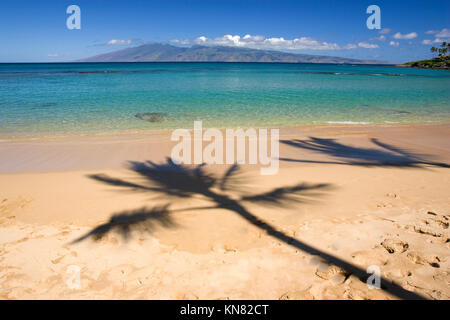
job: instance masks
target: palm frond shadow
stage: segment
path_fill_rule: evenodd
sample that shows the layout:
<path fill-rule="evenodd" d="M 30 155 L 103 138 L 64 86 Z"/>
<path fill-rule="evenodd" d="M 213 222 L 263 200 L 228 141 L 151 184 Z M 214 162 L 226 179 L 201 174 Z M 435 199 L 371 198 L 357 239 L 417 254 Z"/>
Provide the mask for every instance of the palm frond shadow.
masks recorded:
<path fill-rule="evenodd" d="M 265 206 L 272 205 L 280 208 L 296 204 L 314 201 L 332 188 L 330 184 L 310 184 L 302 183 L 292 186 L 282 187 L 258 194 L 251 194 L 241 193 L 237 196 L 231 196 L 231 191 L 236 191 L 236 181 L 240 181 L 240 173 L 237 165 L 232 167 L 221 177 L 205 172 L 204 166 L 200 165 L 193 168 L 173 163 L 169 158 L 165 163 L 159 164 L 150 161 L 144 162 L 130 162 L 130 169 L 140 176 L 138 182 L 131 182 L 103 175 L 89 175 L 90 178 L 107 184 L 137 191 L 147 191 L 164 195 L 171 199 L 176 198 L 182 199 L 192 197 L 199 197 L 209 204 L 201 207 L 172 210 L 169 212 L 195 210 L 218 209 L 226 209 L 238 215 L 249 223 L 261 229 L 268 235 L 286 244 L 310 254 L 319 256 L 365 282 L 369 275 L 363 270 L 352 264 L 332 255 L 326 253 L 284 233 L 252 213 L 245 206 L 246 202 Z M 392 294 L 404 299 L 424 299 L 420 295 L 410 292 L 399 286 L 382 278 L 382 287 Z M 111 223 L 94 228 L 91 232 L 76 240 L 78 242 L 100 233 L 104 234 L 112 230 Z M 166 205 L 161 216 L 168 217 L 169 211 Z M 135 224 L 140 224 L 139 219 L 131 221 Z"/>
<path fill-rule="evenodd" d="M 280 160 L 290 162 L 318 163 L 327 164 L 342 164 L 364 166 L 396 167 L 411 168 L 422 168 L 426 165 L 439 167 L 450 168 L 449 164 L 433 161 L 431 156 L 422 154 L 418 154 L 380 141 L 372 137 L 371 142 L 379 148 L 366 148 L 349 146 L 338 142 L 334 139 L 330 139 L 311 137 L 307 140 L 294 139 L 280 141 L 285 144 L 296 148 L 313 151 L 331 156 L 341 161 L 320 161 L 285 158 L 280 158 Z"/>
<path fill-rule="evenodd" d="M 177 225 L 173 220 L 168 209 L 168 205 L 158 207 L 150 208 L 144 207 L 136 210 L 126 211 L 113 215 L 108 222 L 98 226 L 86 234 L 78 238 L 70 243 L 73 244 L 80 242 L 88 238 L 92 238 L 95 240 L 99 240 L 109 233 L 114 232 L 120 235 L 123 239 L 128 240 L 130 237 L 132 232 L 151 232 L 157 224 L 169 228 Z"/>

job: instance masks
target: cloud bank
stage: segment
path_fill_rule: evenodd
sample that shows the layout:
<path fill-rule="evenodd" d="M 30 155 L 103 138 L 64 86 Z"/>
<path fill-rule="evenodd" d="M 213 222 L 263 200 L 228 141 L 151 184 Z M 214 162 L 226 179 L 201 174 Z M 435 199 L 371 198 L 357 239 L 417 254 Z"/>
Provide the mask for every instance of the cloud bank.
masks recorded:
<path fill-rule="evenodd" d="M 342 46 L 335 43 L 322 42 L 309 37 L 302 37 L 293 39 L 275 38 L 267 38 L 259 35 L 253 36 L 248 34 L 242 37 L 238 35 L 228 35 L 230 34 L 212 39 L 204 36 L 200 36 L 194 40 L 173 40 L 170 42 L 181 45 L 195 45 L 193 44 L 209 46 L 228 46 L 243 47 L 255 49 L 291 50 L 345 50 L 354 49 L 359 47 L 364 48 L 377 48 L 379 46 L 362 42 L 357 45 L 353 44 L 349 44 Z"/>
<path fill-rule="evenodd" d="M 358 47 L 369 49 L 374 49 L 380 47 L 376 44 L 372 44 L 365 42 L 359 42 L 358 45 Z"/>
<path fill-rule="evenodd" d="M 445 28 L 443 29 L 439 32 L 436 35 L 437 38 L 450 38 L 450 29 Z"/>
<path fill-rule="evenodd" d="M 105 43 L 105 45 L 111 45 L 109 46 L 120 45 L 128 45 L 132 43 L 132 41 L 130 40 L 125 40 L 113 39 Z"/>
<path fill-rule="evenodd" d="M 434 40 L 430 39 L 426 39 L 421 42 L 422 44 L 426 45 L 430 45 L 436 43 L 449 42 L 450 40 L 450 29 L 445 28 L 441 30 L 430 30 L 425 32 L 425 34 L 427 34 L 434 35 L 435 39 Z"/>

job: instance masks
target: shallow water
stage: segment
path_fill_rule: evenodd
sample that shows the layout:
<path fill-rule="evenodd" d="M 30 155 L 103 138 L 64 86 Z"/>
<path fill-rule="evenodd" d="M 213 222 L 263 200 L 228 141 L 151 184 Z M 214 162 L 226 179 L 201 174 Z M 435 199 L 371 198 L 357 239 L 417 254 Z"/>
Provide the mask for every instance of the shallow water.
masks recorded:
<path fill-rule="evenodd" d="M 448 122 L 450 118 L 450 71 L 438 70 L 427 70 L 380 66 L 297 64 L 208 63 L 68 63 L 62 64 L 0 64 L 0 135 L 9 136 L 43 134 L 100 133 L 193 127 L 193 120 L 202 120 L 204 127 L 294 126 L 303 124 L 338 123 L 389 123 Z M 150 112 L 150 117 L 136 116 Z M 148 122 L 142 119 L 155 119 Z"/>

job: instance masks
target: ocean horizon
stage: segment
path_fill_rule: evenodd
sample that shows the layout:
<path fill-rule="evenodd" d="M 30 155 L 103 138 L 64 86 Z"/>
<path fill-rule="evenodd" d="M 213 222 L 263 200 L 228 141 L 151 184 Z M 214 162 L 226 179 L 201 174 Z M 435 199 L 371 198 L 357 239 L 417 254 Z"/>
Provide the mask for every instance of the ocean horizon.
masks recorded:
<path fill-rule="evenodd" d="M 0 135 L 10 137 L 29 135 L 75 134 L 94 134 L 184 128 L 191 128 L 194 120 L 202 120 L 204 127 L 284 127 L 317 124 L 366 124 L 448 122 L 450 118 L 450 71 L 416 69 L 384 65 L 304 64 L 266 63 L 154 62 L 142 63 L 0 63 Z"/>

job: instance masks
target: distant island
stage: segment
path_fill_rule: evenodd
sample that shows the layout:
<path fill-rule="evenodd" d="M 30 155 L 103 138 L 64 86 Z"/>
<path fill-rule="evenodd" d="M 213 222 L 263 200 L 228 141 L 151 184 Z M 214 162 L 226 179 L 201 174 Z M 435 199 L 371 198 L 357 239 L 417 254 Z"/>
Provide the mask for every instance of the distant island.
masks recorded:
<path fill-rule="evenodd" d="M 330 56 L 298 54 L 267 50 L 263 50 L 225 46 L 204 46 L 180 47 L 167 44 L 157 43 L 153 43 L 120 50 L 79 60 L 76 62 L 250 62 L 273 63 L 277 62 L 286 63 L 321 63 L 344 64 L 389 64 L 391 63 L 375 60 L 364 60 L 345 58 Z"/>
<path fill-rule="evenodd" d="M 418 68 L 431 69 L 443 69 L 450 70 L 450 56 L 448 53 L 450 50 L 450 43 L 443 42 L 439 48 L 433 46 L 430 50 L 434 53 L 438 53 L 438 56 L 431 59 L 422 60 L 409 62 L 398 66 Z"/>

